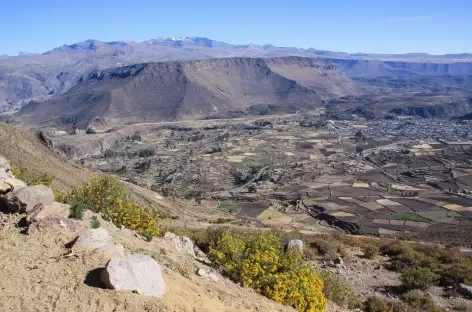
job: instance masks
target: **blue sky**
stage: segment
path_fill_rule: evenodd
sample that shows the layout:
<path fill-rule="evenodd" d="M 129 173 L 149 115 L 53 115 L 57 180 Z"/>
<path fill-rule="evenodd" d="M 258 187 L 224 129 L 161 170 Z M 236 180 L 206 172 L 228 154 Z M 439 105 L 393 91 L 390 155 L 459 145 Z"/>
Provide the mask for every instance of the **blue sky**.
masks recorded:
<path fill-rule="evenodd" d="M 472 0 L 362 0 L 271 0 L 229 0 L 225 1 L 157 0 L 83 0 L 79 1 L 35 0 L 1 0 L 0 54 L 15 55 L 19 52 L 43 52 L 64 44 L 70 44 L 92 38 L 105 41 L 124 40 L 141 41 L 157 37 L 180 36 L 199 36 L 237 44 L 251 43 L 301 47 L 335 51 L 385 53 L 425 52 L 435 54 L 472 52 Z"/>

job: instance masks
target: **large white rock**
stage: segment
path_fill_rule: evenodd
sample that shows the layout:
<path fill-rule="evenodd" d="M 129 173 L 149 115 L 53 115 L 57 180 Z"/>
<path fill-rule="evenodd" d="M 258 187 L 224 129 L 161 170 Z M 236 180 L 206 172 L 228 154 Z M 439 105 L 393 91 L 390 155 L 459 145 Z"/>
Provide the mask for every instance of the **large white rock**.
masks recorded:
<path fill-rule="evenodd" d="M 131 291 L 148 296 L 162 297 L 165 291 L 165 282 L 163 278 L 160 266 L 152 257 L 145 255 L 136 254 L 122 258 L 116 258 L 110 259 L 101 274 L 101 279 L 107 288 L 119 291 Z"/>
<path fill-rule="evenodd" d="M 35 206 L 40 204 L 45 205 L 49 205 L 53 202 L 54 198 L 53 192 L 50 188 L 43 185 L 35 185 L 22 188 L 6 194 L 4 198 L 4 202 L 9 212 L 17 213 L 26 213 L 32 210 Z"/>
<path fill-rule="evenodd" d="M 193 257 L 195 257 L 194 245 L 190 238 L 183 236 L 178 236 L 173 233 L 169 232 L 168 232 L 164 235 L 163 239 L 168 243 L 174 247 L 176 251 L 190 255 Z"/>
<path fill-rule="evenodd" d="M 99 228 L 95 229 L 88 229 L 79 233 L 78 237 L 76 239 L 74 246 L 77 246 L 89 249 L 95 249 L 109 245 L 111 241 L 111 238 L 107 230 L 103 228 Z"/>
<path fill-rule="evenodd" d="M 295 239 L 297 240 L 291 240 L 286 243 L 285 249 L 286 251 L 290 249 L 295 248 L 299 250 L 301 254 L 302 253 L 303 253 L 304 248 L 303 241 L 301 240 Z"/>

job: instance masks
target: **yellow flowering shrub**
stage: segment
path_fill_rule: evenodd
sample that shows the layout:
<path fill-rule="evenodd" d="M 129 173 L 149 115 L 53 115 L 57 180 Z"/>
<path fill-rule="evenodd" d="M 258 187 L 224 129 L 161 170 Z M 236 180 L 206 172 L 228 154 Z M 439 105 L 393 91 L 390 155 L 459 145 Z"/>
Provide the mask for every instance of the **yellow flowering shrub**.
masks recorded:
<path fill-rule="evenodd" d="M 244 286 L 251 287 L 260 293 L 268 277 L 277 272 L 279 262 L 280 250 L 280 240 L 272 233 L 264 233 L 256 237 L 247 241 L 245 247 L 240 269 L 241 273 L 241 281 Z"/>
<path fill-rule="evenodd" d="M 110 175 L 92 175 L 89 179 L 73 190 L 72 195 L 74 199 L 80 201 L 85 204 L 86 208 L 96 213 L 106 212 L 116 207 L 118 201 L 124 199 L 126 196 L 126 191 L 124 185 L 116 176 Z"/>
<path fill-rule="evenodd" d="M 216 241 L 215 245 L 209 252 L 209 258 L 233 280 L 251 288 L 271 299 L 282 304 L 292 306 L 300 312 L 324 312 L 327 306 L 327 301 L 323 293 L 324 284 L 315 271 L 308 267 L 302 256 L 295 248 L 283 253 L 281 249 L 281 241 L 276 235 L 270 232 L 265 232 L 245 240 L 225 230 Z"/>
<path fill-rule="evenodd" d="M 228 231 L 224 231 L 218 238 L 216 242 L 216 248 L 210 249 L 208 256 L 216 265 L 222 268 L 225 274 L 229 277 L 234 280 L 239 280 L 240 272 L 239 268 L 245 245 L 244 241 L 234 236 Z"/>
<path fill-rule="evenodd" d="M 108 175 L 92 175 L 89 179 L 73 190 L 71 197 L 74 200 L 83 203 L 87 209 L 97 213 L 101 213 L 105 219 L 107 219 L 119 226 L 123 226 L 137 231 L 147 237 L 158 236 L 160 232 L 157 222 L 157 214 L 149 208 L 138 204 L 132 201 L 127 194 L 125 186 L 116 176 Z"/>
<path fill-rule="evenodd" d="M 18 179 L 23 181 L 28 185 L 40 185 L 38 184 L 49 186 L 52 184 L 53 177 L 50 175 L 46 173 L 41 175 L 34 175 L 30 174 L 26 168 L 21 168 L 21 169 L 15 165 L 16 164 L 11 163 L 12 174 Z"/>
<path fill-rule="evenodd" d="M 54 200 L 61 203 L 65 203 L 66 204 L 70 202 L 70 194 L 69 194 L 66 192 L 62 192 L 53 190 L 54 194 Z"/>
<path fill-rule="evenodd" d="M 263 294 L 273 300 L 282 304 L 290 306 L 301 312 L 312 312 L 325 311 L 327 306 L 327 301 L 323 293 L 324 284 L 315 271 L 308 267 L 304 267 L 293 270 L 290 270 L 284 273 L 276 274 L 272 275 Z"/>
<path fill-rule="evenodd" d="M 161 234 L 156 221 L 157 217 L 151 209 L 137 204 L 129 200 L 122 201 L 120 198 L 113 207 L 107 209 L 103 214 L 107 217 L 115 224 L 120 225 L 133 230 L 136 230 L 141 233 L 156 236 Z"/>

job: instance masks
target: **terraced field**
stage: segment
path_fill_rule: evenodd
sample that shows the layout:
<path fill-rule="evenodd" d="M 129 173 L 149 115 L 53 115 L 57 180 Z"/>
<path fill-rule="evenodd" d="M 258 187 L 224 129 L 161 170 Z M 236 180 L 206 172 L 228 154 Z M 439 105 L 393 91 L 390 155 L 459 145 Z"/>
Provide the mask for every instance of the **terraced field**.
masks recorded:
<path fill-rule="evenodd" d="M 321 119 L 320 114 L 305 115 L 299 114 L 252 117 L 229 120 L 207 120 L 157 124 L 135 124 L 107 133 L 55 138 L 55 145 L 74 155 L 93 170 L 116 173 L 131 182 L 168 196 L 196 200 L 210 200 L 217 203 L 213 209 L 216 214 L 224 213 L 232 223 L 259 227 L 264 226 L 290 230 L 313 231 L 340 229 L 348 232 L 381 235 L 424 232 L 439 227 L 468 226 L 472 224 L 472 151 L 470 147 L 452 147 L 435 140 L 413 140 L 409 137 L 381 135 L 385 122 L 368 123 L 362 120 L 340 121 Z M 398 121 L 396 127 L 410 126 L 411 121 Z M 142 150 L 151 150 L 150 156 L 140 157 Z"/>

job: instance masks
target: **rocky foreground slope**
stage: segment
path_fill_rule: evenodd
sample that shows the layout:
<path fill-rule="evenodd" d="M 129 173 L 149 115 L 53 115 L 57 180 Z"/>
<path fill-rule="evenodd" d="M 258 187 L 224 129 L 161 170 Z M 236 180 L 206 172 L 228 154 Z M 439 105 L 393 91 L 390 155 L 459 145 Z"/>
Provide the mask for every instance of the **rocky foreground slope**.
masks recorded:
<path fill-rule="evenodd" d="M 246 288 L 242 288 L 226 279 L 208 267 L 204 254 L 194 247 L 190 240 L 168 233 L 162 238 L 147 242 L 130 230 L 119 229 L 95 215 L 93 219 L 99 221 L 98 227 L 91 228 L 92 213 L 88 212 L 83 220 L 68 219 L 69 205 L 54 202 L 53 191 L 44 185 L 29 186 L 12 176 L 10 166 L 4 157 L 0 157 L 0 261 L 2 269 L 0 273 L 0 305 L 2 311 L 152 311 L 164 312 L 175 311 L 295 311 L 290 308 L 279 305 Z"/>
<path fill-rule="evenodd" d="M 231 111 L 241 111 L 248 110 L 252 113 L 259 114 L 270 112 L 295 112 L 302 109 L 311 109 L 325 106 L 324 97 L 335 97 L 355 93 L 355 86 L 345 75 L 329 62 L 304 58 L 289 57 L 269 59 L 251 58 L 234 58 L 179 62 L 147 63 L 114 69 L 93 72 L 83 78 L 67 92 L 44 101 L 32 101 L 18 112 L 15 119 L 26 125 L 61 125 L 68 128 L 85 129 L 92 124 L 109 123 L 113 124 L 122 123 L 168 121 L 185 118 L 202 118 L 213 115 L 225 114 Z"/>

